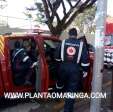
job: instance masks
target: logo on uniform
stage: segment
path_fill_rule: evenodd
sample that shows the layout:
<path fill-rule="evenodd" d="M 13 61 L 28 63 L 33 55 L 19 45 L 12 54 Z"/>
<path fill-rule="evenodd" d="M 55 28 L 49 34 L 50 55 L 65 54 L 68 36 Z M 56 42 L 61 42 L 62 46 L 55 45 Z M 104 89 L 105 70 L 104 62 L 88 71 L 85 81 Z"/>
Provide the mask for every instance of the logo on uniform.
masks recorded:
<path fill-rule="evenodd" d="M 71 56 L 75 55 L 76 51 L 77 50 L 73 47 L 68 47 L 67 50 L 67 54 Z"/>

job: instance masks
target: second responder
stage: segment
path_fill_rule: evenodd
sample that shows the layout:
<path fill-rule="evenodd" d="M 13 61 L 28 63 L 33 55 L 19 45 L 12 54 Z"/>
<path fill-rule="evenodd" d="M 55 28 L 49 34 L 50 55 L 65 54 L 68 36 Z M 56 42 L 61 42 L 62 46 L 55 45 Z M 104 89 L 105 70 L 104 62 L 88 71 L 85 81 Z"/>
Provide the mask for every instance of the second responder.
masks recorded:
<path fill-rule="evenodd" d="M 59 72 L 58 79 L 58 80 L 56 84 L 56 88 L 59 89 L 60 89 L 64 88 L 64 92 L 78 92 L 79 90 L 79 84 L 81 80 L 82 82 L 81 78 L 80 67 L 82 67 L 83 71 L 83 77 L 86 77 L 87 75 L 88 68 L 89 64 L 88 53 L 86 45 L 81 41 L 77 39 L 77 30 L 74 28 L 73 28 L 69 30 L 69 38 L 62 41 L 62 43 L 57 47 L 55 55 L 56 59 L 56 61 L 60 62 Z M 73 112 L 74 99 L 65 99 L 64 112 Z"/>
<path fill-rule="evenodd" d="M 33 62 L 29 56 L 27 52 L 31 49 L 31 47 L 29 41 L 25 41 L 27 40 L 23 41 L 23 47 L 20 46 L 19 43 L 20 45 L 19 41 L 15 42 L 15 48 L 12 54 L 12 66 L 14 74 L 15 82 L 17 85 L 23 84 L 24 82 L 24 85 L 32 85 L 31 81 L 31 77 L 33 68 L 37 65 L 37 62 Z"/>

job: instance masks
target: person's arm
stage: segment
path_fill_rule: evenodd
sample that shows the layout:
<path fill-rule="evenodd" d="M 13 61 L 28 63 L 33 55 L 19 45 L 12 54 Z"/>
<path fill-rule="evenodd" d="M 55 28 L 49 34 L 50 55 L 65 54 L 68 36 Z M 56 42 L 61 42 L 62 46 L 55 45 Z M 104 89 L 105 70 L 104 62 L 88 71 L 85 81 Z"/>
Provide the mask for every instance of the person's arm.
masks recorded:
<path fill-rule="evenodd" d="M 61 61 L 61 42 L 56 48 L 54 56 L 56 61 L 59 62 Z"/>
<path fill-rule="evenodd" d="M 81 58 L 81 66 L 83 70 L 83 77 L 86 77 L 87 75 L 88 69 L 90 64 L 89 61 L 89 55 L 86 44 L 83 44 L 83 46 Z"/>
<path fill-rule="evenodd" d="M 34 68 L 37 64 L 37 62 L 33 62 L 29 56 L 26 52 L 25 49 L 22 53 L 21 51 L 21 56 L 20 54 L 22 62 L 25 63 L 24 67 L 27 68 Z"/>

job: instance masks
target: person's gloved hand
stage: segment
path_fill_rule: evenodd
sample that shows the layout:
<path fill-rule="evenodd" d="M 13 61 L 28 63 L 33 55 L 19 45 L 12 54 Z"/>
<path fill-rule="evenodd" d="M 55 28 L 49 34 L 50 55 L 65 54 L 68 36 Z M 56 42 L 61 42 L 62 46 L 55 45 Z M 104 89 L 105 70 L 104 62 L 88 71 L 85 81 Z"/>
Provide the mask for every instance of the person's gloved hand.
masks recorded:
<path fill-rule="evenodd" d="M 83 72 L 83 78 L 87 77 L 87 72 Z"/>
<path fill-rule="evenodd" d="M 38 65 L 38 62 L 34 62 L 31 67 L 32 68 L 33 68 Z"/>

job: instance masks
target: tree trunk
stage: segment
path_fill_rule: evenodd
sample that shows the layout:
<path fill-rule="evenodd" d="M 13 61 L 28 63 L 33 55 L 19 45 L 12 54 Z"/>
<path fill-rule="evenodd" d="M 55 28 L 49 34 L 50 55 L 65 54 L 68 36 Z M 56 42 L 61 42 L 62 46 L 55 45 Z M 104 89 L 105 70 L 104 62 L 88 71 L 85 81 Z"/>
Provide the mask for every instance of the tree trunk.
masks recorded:
<path fill-rule="evenodd" d="M 54 35 L 59 37 L 62 33 L 64 31 L 64 27 L 63 29 L 62 25 L 58 25 L 57 27 L 54 27 L 50 29 L 50 32 Z"/>

